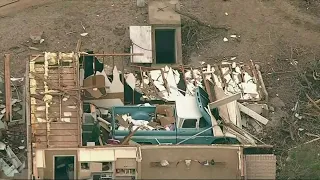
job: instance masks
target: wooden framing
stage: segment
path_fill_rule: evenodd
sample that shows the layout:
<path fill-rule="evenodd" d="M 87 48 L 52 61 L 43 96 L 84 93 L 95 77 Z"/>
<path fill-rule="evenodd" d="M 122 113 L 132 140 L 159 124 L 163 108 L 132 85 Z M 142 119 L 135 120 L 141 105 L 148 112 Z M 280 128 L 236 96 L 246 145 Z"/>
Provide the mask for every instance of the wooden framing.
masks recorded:
<path fill-rule="evenodd" d="M 34 147 L 38 148 L 51 147 L 79 147 L 81 144 L 81 118 L 82 107 L 80 97 L 79 82 L 79 67 L 78 58 L 73 54 L 64 54 L 60 53 L 53 57 L 57 62 L 55 64 L 51 64 L 42 56 L 30 57 L 29 66 L 29 81 L 27 85 L 29 88 L 30 96 L 30 102 L 27 103 L 31 105 L 31 126 L 32 136 L 36 139 L 33 142 Z M 76 89 L 72 91 L 66 91 L 63 89 L 71 89 Z"/>

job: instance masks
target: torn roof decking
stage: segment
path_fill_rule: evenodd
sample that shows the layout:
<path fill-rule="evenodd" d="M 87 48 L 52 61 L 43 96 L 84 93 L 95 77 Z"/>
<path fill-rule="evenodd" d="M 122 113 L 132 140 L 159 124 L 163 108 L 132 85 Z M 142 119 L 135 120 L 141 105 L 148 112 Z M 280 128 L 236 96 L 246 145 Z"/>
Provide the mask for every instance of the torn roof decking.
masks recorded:
<path fill-rule="evenodd" d="M 79 68 L 78 59 L 75 54 L 71 53 L 65 54 L 61 53 L 57 54 L 50 53 L 45 56 L 31 56 L 29 64 L 29 79 L 30 101 L 32 134 L 33 136 L 32 142 L 35 143 L 33 147 L 39 148 L 58 147 L 77 147 L 81 145 L 80 116 L 81 106 L 79 84 Z M 66 89 L 70 89 L 67 92 Z"/>

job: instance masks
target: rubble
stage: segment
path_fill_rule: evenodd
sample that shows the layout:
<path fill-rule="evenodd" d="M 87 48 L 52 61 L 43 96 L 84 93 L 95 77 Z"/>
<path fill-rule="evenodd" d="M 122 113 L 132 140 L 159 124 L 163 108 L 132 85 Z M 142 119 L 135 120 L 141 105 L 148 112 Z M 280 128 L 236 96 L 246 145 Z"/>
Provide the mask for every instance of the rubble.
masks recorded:
<path fill-rule="evenodd" d="M 141 78 L 141 81 L 137 81 L 137 91 L 142 93 L 146 90 L 145 84 L 148 87 L 156 87 L 157 96 L 168 101 L 175 101 L 175 97 L 180 96 L 194 96 L 195 87 L 203 87 L 202 82 L 204 77 L 205 80 L 215 84 L 219 88 L 223 88 L 226 95 L 233 95 L 241 92 L 241 96 L 240 100 L 257 102 L 268 98 L 263 82 L 263 81 L 259 75 L 258 77 L 259 71 L 254 65 L 242 65 L 234 62 L 234 63 L 223 62 L 220 66 L 212 66 L 208 64 L 206 68 L 178 68 L 174 69 L 167 66 L 158 70 L 148 70 L 145 72 L 146 69 L 142 67 L 142 72 L 135 75 Z M 183 86 L 187 86 L 184 90 Z"/>
<path fill-rule="evenodd" d="M 88 33 L 81 33 L 80 36 L 84 37 L 88 35 Z"/>
<path fill-rule="evenodd" d="M 133 126 L 132 130 L 139 128 L 138 131 L 149 131 L 158 130 L 173 131 L 174 127 L 175 120 L 174 117 L 170 117 L 159 114 L 153 114 L 148 117 L 149 120 L 143 120 L 133 119 L 131 115 L 130 117 L 130 114 L 124 114 L 122 115 L 117 115 L 116 120 L 117 118 L 118 123 L 118 127 L 115 128 L 118 130 L 129 130 L 129 124 L 132 124 Z"/>
<path fill-rule="evenodd" d="M 25 121 L 23 118 L 23 102 L 19 99 L 15 98 L 20 98 L 19 91 L 18 87 L 13 84 L 15 83 L 19 83 L 23 82 L 24 78 L 11 78 L 12 91 L 17 93 L 12 93 L 11 103 L 12 112 L 12 116 L 11 121 L 7 122 L 5 121 L 6 107 L 4 97 L 4 93 L 0 93 L 0 154 L 0 166 L 5 176 L 10 177 L 14 177 L 24 169 L 25 165 L 25 143 L 24 129 Z M 0 88 L 3 87 L 1 92 L 5 92 L 2 82 L 0 82 Z"/>
<path fill-rule="evenodd" d="M 8 177 L 14 177 L 15 175 L 16 174 L 22 171 L 25 167 L 25 166 L 24 162 L 21 162 L 21 161 L 8 145 L 3 144 L 5 143 L 0 142 L 1 145 L 0 150 L 0 166 L 3 173 Z M 20 148 L 18 149 L 22 150 L 25 148 L 20 149 Z"/>
<path fill-rule="evenodd" d="M 35 30 L 33 30 L 30 34 L 30 38 L 33 44 L 34 43 L 35 44 L 39 44 L 40 43 L 42 39 L 43 31 Z"/>

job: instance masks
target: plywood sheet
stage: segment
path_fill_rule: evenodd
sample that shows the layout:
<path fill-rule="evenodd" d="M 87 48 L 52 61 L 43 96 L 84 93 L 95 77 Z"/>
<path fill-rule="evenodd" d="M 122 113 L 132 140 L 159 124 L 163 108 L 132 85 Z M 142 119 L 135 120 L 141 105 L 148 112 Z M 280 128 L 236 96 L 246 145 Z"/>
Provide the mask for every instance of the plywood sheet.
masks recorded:
<path fill-rule="evenodd" d="M 142 56 L 134 56 L 131 58 L 131 62 L 136 63 L 152 63 L 152 41 L 151 30 L 151 26 L 130 26 L 130 38 L 132 42 L 132 53 L 141 53 L 145 54 Z"/>

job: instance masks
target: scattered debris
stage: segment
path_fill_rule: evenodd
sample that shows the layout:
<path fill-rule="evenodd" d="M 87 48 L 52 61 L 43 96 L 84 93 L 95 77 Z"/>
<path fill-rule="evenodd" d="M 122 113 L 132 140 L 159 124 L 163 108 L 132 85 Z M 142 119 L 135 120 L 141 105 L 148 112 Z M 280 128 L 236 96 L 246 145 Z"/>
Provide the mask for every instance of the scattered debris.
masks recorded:
<path fill-rule="evenodd" d="M 32 43 L 37 44 L 41 43 L 41 41 L 43 38 L 42 39 L 43 31 L 35 30 L 33 30 L 30 34 L 30 38 L 32 42 Z"/>
<path fill-rule="evenodd" d="M 255 112 L 250 109 L 239 103 L 238 104 L 240 111 L 248 115 L 256 120 L 261 123 L 265 125 L 267 124 L 269 120 L 267 119 Z"/>
<path fill-rule="evenodd" d="M 30 50 L 41 51 L 40 49 L 35 47 L 30 46 L 28 47 Z"/>
<path fill-rule="evenodd" d="M 83 37 L 87 36 L 89 34 L 87 33 L 81 33 L 80 35 Z"/>
<path fill-rule="evenodd" d="M 238 57 L 231 57 L 230 60 L 232 60 L 232 61 L 236 59 Z"/>
<path fill-rule="evenodd" d="M 19 158 L 17 156 L 8 145 L 3 144 L 5 143 L 0 142 L 1 143 L 1 147 L 0 154 L 2 156 L 0 159 L 0 166 L 2 170 L 3 173 L 8 177 L 12 177 L 16 174 L 20 172 L 21 172 L 24 167 L 24 162 L 21 162 Z M 20 150 L 22 150 L 21 148 Z"/>

